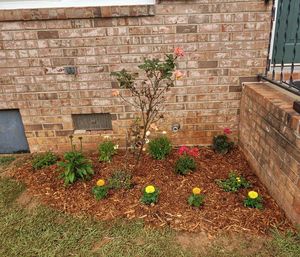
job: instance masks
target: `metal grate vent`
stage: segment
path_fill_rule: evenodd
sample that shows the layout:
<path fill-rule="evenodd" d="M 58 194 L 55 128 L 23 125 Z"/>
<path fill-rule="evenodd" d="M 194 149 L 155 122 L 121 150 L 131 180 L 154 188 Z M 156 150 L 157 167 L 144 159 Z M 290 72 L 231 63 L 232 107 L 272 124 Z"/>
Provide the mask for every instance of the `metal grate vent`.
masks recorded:
<path fill-rule="evenodd" d="M 98 113 L 96 114 L 73 114 L 72 117 L 75 130 L 112 130 L 112 115 L 109 113 Z"/>

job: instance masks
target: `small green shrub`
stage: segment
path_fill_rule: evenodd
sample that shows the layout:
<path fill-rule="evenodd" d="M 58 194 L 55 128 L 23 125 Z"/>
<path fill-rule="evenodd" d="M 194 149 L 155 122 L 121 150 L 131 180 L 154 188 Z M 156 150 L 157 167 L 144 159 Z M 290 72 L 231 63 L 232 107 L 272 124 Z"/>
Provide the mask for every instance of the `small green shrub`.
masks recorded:
<path fill-rule="evenodd" d="M 149 143 L 149 147 L 148 149 L 151 156 L 155 159 L 161 160 L 163 159 L 171 152 L 172 148 L 171 141 L 165 136 L 161 136 L 150 141 Z"/>
<path fill-rule="evenodd" d="M 250 191 L 247 196 L 244 200 L 244 206 L 247 207 L 252 208 L 263 209 L 262 198 L 256 191 Z"/>
<path fill-rule="evenodd" d="M 150 186 L 145 187 L 142 194 L 141 201 L 143 203 L 148 205 L 152 204 L 157 203 L 159 195 L 159 190 L 153 186 L 152 185 L 148 185 Z"/>
<path fill-rule="evenodd" d="M 132 174 L 125 170 L 116 170 L 109 179 L 108 182 L 109 188 L 114 189 L 119 189 L 123 188 L 124 189 L 128 189 L 132 188 L 133 184 L 132 183 Z"/>
<path fill-rule="evenodd" d="M 82 152 L 76 151 L 72 151 L 65 153 L 64 157 L 65 161 L 57 163 L 63 169 L 63 173 L 59 176 L 64 179 L 65 184 L 68 185 L 73 183 L 78 179 L 89 179 L 94 173 L 90 161 L 88 160 L 83 156 Z"/>
<path fill-rule="evenodd" d="M 248 188 L 252 185 L 243 177 L 238 175 L 233 171 L 234 172 L 230 172 L 228 176 L 228 179 L 222 180 L 216 180 L 217 183 L 224 191 L 229 192 L 237 192 L 239 189 L 244 188 Z"/>
<path fill-rule="evenodd" d="M 101 143 L 98 148 L 99 154 L 99 160 L 105 162 L 110 162 L 112 158 L 112 156 L 116 154 L 116 151 L 118 147 L 111 141 L 106 141 L 102 143 Z"/>
<path fill-rule="evenodd" d="M 177 174 L 184 175 L 188 174 L 190 172 L 195 170 L 196 168 L 196 163 L 193 157 L 192 157 L 188 155 L 182 155 L 176 162 L 175 167 L 175 171 Z"/>
<path fill-rule="evenodd" d="M 215 151 L 220 154 L 225 154 L 227 153 L 233 148 L 234 144 L 233 142 L 229 142 L 228 136 L 224 134 L 225 135 L 218 135 L 213 138 L 213 144 L 212 146 Z"/>
<path fill-rule="evenodd" d="M 13 157 L 15 156 L 2 156 L 4 157 L 0 157 L 0 166 L 8 165 L 17 158 Z"/>
<path fill-rule="evenodd" d="M 193 187 L 192 194 L 188 197 L 188 201 L 189 205 L 196 207 L 200 207 L 202 204 L 203 206 L 205 195 L 201 194 L 201 190 L 202 191 L 199 187 L 195 187 L 194 189 Z"/>
<path fill-rule="evenodd" d="M 189 196 L 188 201 L 189 205 L 196 207 L 201 207 L 199 206 L 203 205 L 205 196 L 203 195 L 195 195 L 193 194 Z"/>
<path fill-rule="evenodd" d="M 95 198 L 97 199 L 95 200 L 100 200 L 106 198 L 108 194 L 109 190 L 109 187 L 105 185 L 105 180 L 103 179 L 99 179 L 96 184 L 97 185 L 92 188 L 92 193 L 93 193 Z"/>
<path fill-rule="evenodd" d="M 34 157 L 32 161 L 32 165 L 33 169 L 38 170 L 48 166 L 50 166 L 56 163 L 58 159 L 58 157 L 53 153 L 49 151 L 48 152 L 39 154 Z"/>

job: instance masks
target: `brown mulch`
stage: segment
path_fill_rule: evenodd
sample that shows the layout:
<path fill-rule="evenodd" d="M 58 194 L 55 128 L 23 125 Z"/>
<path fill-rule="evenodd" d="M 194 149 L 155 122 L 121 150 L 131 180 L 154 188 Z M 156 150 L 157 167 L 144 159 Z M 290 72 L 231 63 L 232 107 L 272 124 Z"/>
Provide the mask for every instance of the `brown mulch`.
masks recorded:
<path fill-rule="evenodd" d="M 13 176 L 18 180 L 24 181 L 28 188 L 28 192 L 39 198 L 42 203 L 65 212 L 79 215 L 84 214 L 89 214 L 101 220 L 110 220 L 118 218 L 137 219 L 143 219 L 146 224 L 162 227 L 169 225 L 172 229 L 192 232 L 203 231 L 213 234 L 222 231 L 239 232 L 244 231 L 259 234 L 266 234 L 272 226 L 276 226 L 282 229 L 293 228 L 274 200 L 250 168 L 242 152 L 236 148 L 224 156 L 216 154 L 209 148 L 200 148 L 200 155 L 197 159 L 197 171 L 183 177 L 174 173 L 174 166 L 178 156 L 176 150 L 165 160 L 160 161 L 151 159 L 147 154 L 143 156 L 140 167 L 133 174 L 134 188 L 127 190 L 120 190 L 110 191 L 108 199 L 96 201 L 91 193 L 92 188 L 98 179 L 103 178 L 107 180 L 113 172 L 124 165 L 124 152 L 120 151 L 113 159 L 112 163 L 99 163 L 97 153 L 88 156 L 93 162 L 95 174 L 91 181 L 78 181 L 74 185 L 66 187 L 58 176 L 59 172 L 56 165 L 37 171 L 32 170 L 30 161 L 25 162 L 23 166 L 18 168 Z M 264 200 L 264 210 L 245 208 L 242 202 L 248 190 L 244 189 L 236 193 L 225 192 L 216 185 L 215 180 L 227 178 L 230 170 L 236 170 L 252 183 L 252 188 L 260 193 Z M 154 206 L 146 206 L 140 203 L 141 192 L 145 186 L 152 184 L 160 189 L 159 202 Z M 190 207 L 187 203 L 187 198 L 195 186 L 201 187 L 206 196 L 204 206 L 200 208 Z M 134 158 L 130 155 L 128 163 L 134 163 Z"/>

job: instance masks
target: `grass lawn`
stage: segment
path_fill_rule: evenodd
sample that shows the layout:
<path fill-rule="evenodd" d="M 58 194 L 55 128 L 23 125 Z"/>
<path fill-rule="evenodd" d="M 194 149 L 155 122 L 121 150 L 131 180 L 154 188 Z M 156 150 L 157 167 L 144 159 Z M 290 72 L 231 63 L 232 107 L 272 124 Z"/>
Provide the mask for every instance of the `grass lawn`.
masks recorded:
<path fill-rule="evenodd" d="M 270 239 L 254 238 L 249 235 L 242 237 L 237 237 L 233 240 L 225 235 L 218 237 L 205 247 L 198 247 L 194 244 L 202 244 L 201 240 L 193 242 L 194 235 L 190 235 L 191 242 L 195 245 L 188 247 L 180 246 L 175 232 L 167 229 L 160 230 L 145 228 L 141 222 L 117 221 L 113 224 L 106 224 L 92 220 L 86 217 L 73 217 L 45 207 L 39 206 L 32 210 L 20 207 L 15 201 L 24 190 L 25 186 L 7 178 L 2 178 L 0 182 L 0 256 L 12 257 L 17 256 L 78 256 L 133 257 L 160 256 L 164 257 L 181 256 L 201 256 L 205 257 L 228 256 L 277 256 L 288 257 L 299 256 L 300 250 L 300 234 L 287 233 L 284 235 L 280 233 L 274 233 Z M 260 240 L 259 247 L 256 246 Z"/>

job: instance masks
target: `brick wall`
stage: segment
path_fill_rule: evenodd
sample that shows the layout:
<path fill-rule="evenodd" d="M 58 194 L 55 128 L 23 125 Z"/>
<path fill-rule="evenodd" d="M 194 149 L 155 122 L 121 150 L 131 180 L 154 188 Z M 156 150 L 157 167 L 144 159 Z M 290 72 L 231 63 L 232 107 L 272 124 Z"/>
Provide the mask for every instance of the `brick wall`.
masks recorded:
<path fill-rule="evenodd" d="M 271 194 L 292 221 L 300 224 L 300 115 L 293 110 L 293 99 L 285 94 L 271 87 L 266 83 L 248 83 L 244 89 L 241 103 L 240 128 L 240 144 L 248 160 L 261 180 L 269 190 Z"/>
<path fill-rule="evenodd" d="M 109 112 L 115 115 L 112 133 L 116 136 L 124 136 L 124 130 L 135 113 L 130 108 L 111 96 L 111 89 L 114 85 L 109 73 L 124 68 L 131 70 L 142 61 L 144 56 L 162 57 L 166 53 L 172 52 L 175 46 L 183 47 L 187 54 L 177 65 L 186 74 L 168 94 L 164 121 L 160 125 L 162 129 L 169 131 L 173 122 L 181 123 L 181 131 L 171 135 L 176 144 L 209 144 L 212 137 L 226 126 L 231 127 L 237 136 L 241 93 L 240 78 L 254 76 L 264 70 L 267 51 L 270 23 L 270 5 L 265 5 L 263 0 L 205 0 L 185 1 L 160 1 L 154 6 L 87 8 L 83 8 L 0 11 L 0 109 L 19 108 L 21 113 L 31 151 L 42 151 L 50 149 L 62 151 L 68 149 L 68 136 L 74 132 L 71 114 Z M 86 132 L 84 138 L 85 146 L 93 148 L 100 139 L 101 132 Z M 78 72 L 77 76 L 64 74 L 63 67 L 69 65 L 77 67 Z"/>

